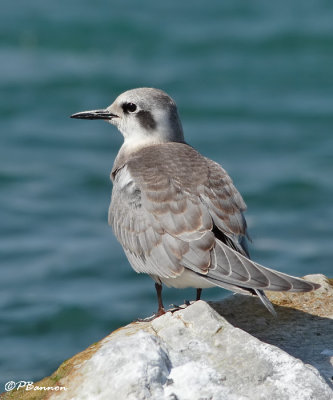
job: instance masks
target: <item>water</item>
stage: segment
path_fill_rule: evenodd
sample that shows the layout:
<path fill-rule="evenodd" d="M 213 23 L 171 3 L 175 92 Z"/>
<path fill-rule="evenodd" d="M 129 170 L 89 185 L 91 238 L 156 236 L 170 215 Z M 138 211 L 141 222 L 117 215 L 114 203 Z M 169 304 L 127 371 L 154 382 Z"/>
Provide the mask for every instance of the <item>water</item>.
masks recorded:
<path fill-rule="evenodd" d="M 69 120 L 68 115 L 81 110 L 106 107 L 121 92 L 132 87 L 151 86 L 165 89 L 177 101 L 188 141 L 205 155 L 219 162 L 228 170 L 248 204 L 247 217 L 254 242 L 251 248 L 252 256 L 261 263 L 295 275 L 323 273 L 332 277 L 333 117 L 332 83 L 333 79 L 333 4 L 328 1 L 268 2 L 264 0 L 245 2 L 239 0 L 183 3 L 119 1 L 60 0 L 55 2 L 17 0 L 3 3 L 0 18 L 0 115 L 1 119 L 0 172 L 1 198 L 0 250 L 1 262 L 0 297 L 0 392 L 4 390 L 3 383 L 9 380 L 37 380 L 52 372 L 64 360 L 105 336 L 114 329 L 139 317 L 150 315 L 157 307 L 151 278 L 135 274 L 129 266 L 106 221 L 111 188 L 109 172 L 121 142 L 121 136 L 114 128 L 102 122 Z M 194 291 L 165 289 L 165 304 L 178 303 L 194 297 Z M 219 288 L 204 292 L 204 299 L 219 299 L 228 293 Z"/>

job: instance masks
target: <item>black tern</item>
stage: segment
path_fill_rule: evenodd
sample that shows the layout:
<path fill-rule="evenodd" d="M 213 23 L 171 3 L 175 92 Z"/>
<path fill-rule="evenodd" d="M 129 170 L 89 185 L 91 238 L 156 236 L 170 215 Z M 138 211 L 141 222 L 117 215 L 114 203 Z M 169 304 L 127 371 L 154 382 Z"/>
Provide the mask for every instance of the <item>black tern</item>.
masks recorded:
<path fill-rule="evenodd" d="M 239 293 L 258 296 L 270 312 L 275 314 L 274 308 L 263 291 L 305 292 L 317 289 L 319 285 L 264 267 L 250 259 L 247 244 L 248 235 L 246 221 L 243 214 L 246 209 L 245 202 L 225 170 L 217 163 L 205 157 L 185 142 L 181 123 L 175 102 L 162 90 L 151 88 L 139 88 L 124 92 L 106 109 L 81 112 L 74 114 L 70 118 L 87 119 L 102 119 L 116 126 L 125 139 L 115 160 L 111 175 L 113 186 L 109 215 L 109 222 L 131 265 L 137 273 L 146 273 L 154 280 L 158 299 L 158 310 L 155 317 L 165 313 L 162 298 L 162 284 L 177 288 L 193 287 L 197 289 L 196 300 L 200 299 L 201 289 L 217 286 Z"/>

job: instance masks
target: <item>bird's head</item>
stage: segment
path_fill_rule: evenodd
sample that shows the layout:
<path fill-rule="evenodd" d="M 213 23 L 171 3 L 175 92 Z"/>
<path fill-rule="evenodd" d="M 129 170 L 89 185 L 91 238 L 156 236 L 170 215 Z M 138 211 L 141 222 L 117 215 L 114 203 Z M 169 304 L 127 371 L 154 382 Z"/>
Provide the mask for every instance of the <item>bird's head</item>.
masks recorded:
<path fill-rule="evenodd" d="M 139 88 L 127 91 L 118 96 L 110 106 L 105 109 L 80 112 L 72 115 L 71 118 L 88 119 L 103 119 L 117 127 L 124 137 L 124 146 L 130 150 L 152 144 L 171 142 L 184 142 L 182 126 L 179 118 L 176 104 L 171 97 L 161 90 L 152 88 Z"/>

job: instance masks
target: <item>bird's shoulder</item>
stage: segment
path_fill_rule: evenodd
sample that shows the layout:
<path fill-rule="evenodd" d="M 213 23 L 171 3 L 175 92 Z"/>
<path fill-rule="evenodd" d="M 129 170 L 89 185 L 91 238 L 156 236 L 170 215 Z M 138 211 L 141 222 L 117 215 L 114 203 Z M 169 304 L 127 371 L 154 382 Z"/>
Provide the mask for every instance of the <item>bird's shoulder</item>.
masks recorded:
<path fill-rule="evenodd" d="M 185 143 L 172 142 L 149 146 L 143 148 L 133 153 L 127 158 L 120 154 L 116 160 L 111 175 L 117 190 L 124 190 L 128 192 L 149 192 L 164 191 L 172 189 L 178 193 L 191 194 L 199 197 L 217 211 L 232 213 L 246 211 L 246 205 L 242 197 L 234 185 L 232 180 L 226 171 L 216 162 L 202 155 L 192 147 Z"/>
<path fill-rule="evenodd" d="M 147 183 L 151 182 L 156 183 L 156 179 L 177 182 L 185 189 L 196 186 L 205 185 L 217 187 L 224 184 L 228 185 L 232 182 L 226 171 L 217 163 L 202 155 L 190 145 L 183 143 L 172 142 L 148 146 L 137 151 L 128 156 L 120 153 L 116 160 L 110 177 L 114 180 L 117 174 L 125 169 L 138 184 Z"/>
<path fill-rule="evenodd" d="M 146 147 L 141 149 L 132 155 L 128 160 L 126 164 L 129 171 L 135 180 L 145 185 L 151 182 L 155 183 L 156 180 L 177 181 L 184 189 L 189 185 L 196 185 L 204 182 L 208 173 L 206 159 L 192 147 L 184 143 L 179 143 L 173 142 L 171 143 L 165 143 Z"/>

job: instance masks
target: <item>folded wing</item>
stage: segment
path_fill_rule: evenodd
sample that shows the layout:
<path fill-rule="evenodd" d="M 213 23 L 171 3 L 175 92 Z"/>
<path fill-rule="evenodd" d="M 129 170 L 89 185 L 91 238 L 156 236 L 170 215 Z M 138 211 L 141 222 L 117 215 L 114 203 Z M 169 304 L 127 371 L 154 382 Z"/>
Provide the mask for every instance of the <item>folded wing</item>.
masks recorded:
<path fill-rule="evenodd" d="M 261 290 L 292 291 L 307 291 L 315 289 L 316 285 L 264 267 L 248 259 L 246 244 L 247 229 L 243 212 L 246 208 L 245 203 L 226 172 L 217 164 L 201 155 L 188 145 L 179 143 L 169 143 L 164 145 L 152 146 L 141 150 L 115 173 L 113 192 L 109 215 L 109 221 L 131 264 L 136 271 L 163 278 L 176 278 L 187 268 L 212 283 L 235 291 L 256 293 L 261 297 Z"/>

